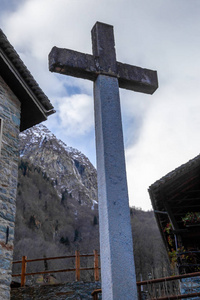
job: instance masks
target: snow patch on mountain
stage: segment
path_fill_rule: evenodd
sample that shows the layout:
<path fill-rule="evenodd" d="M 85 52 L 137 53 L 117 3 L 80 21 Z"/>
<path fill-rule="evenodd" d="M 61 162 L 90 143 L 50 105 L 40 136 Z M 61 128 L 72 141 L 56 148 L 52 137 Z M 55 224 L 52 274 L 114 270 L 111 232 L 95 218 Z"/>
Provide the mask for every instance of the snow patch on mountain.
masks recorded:
<path fill-rule="evenodd" d="M 27 159 L 31 161 L 31 163 L 40 167 L 54 183 L 54 185 L 60 198 L 67 199 L 66 201 L 70 201 L 70 194 L 80 205 L 90 205 L 91 209 L 94 209 L 94 201 L 97 201 L 97 177 L 96 170 L 87 157 L 78 150 L 68 146 L 62 141 L 56 138 L 56 137 L 47 127 L 42 124 L 39 124 L 21 133 L 20 134 L 20 155 L 23 159 Z"/>

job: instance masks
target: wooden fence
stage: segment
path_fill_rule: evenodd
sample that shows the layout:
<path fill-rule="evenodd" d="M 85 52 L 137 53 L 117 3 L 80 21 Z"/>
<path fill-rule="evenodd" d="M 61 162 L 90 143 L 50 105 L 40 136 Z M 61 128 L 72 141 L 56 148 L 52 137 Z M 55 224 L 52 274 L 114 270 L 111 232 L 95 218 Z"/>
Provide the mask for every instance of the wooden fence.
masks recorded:
<path fill-rule="evenodd" d="M 13 261 L 13 264 L 17 264 L 21 263 L 21 273 L 19 274 L 12 274 L 12 277 L 21 277 L 21 287 L 25 286 L 26 280 L 26 276 L 35 275 L 48 274 L 64 272 L 75 272 L 75 279 L 76 281 L 80 281 L 80 275 L 81 271 L 86 271 L 93 270 L 94 272 L 94 279 L 95 281 L 99 281 L 99 269 L 100 271 L 99 262 L 99 255 L 96 249 L 95 251 L 94 249 L 93 254 L 80 254 L 80 252 L 79 251 L 75 251 L 75 255 L 67 256 L 53 257 L 34 259 L 29 259 L 25 256 L 22 257 L 22 260 L 18 261 Z M 75 260 L 75 268 L 56 270 L 48 270 L 36 272 L 26 273 L 27 265 L 27 263 L 41 261 L 53 260 L 62 259 L 66 259 L 69 258 L 74 258 Z M 93 257 L 93 267 L 89 267 L 82 268 L 81 265 L 81 261 L 79 260 L 84 257 Z"/>
<path fill-rule="evenodd" d="M 137 282 L 138 295 L 138 299 L 141 300 L 142 300 L 142 294 L 141 287 L 146 285 L 150 285 L 153 286 L 154 284 L 161 283 L 165 283 L 171 281 L 176 281 L 185 278 L 191 278 L 195 277 L 200 276 L 200 272 L 196 272 L 194 273 L 190 273 L 186 274 L 178 275 L 167 277 L 156 279 L 149 280 L 145 281 Z M 166 290 L 166 292 L 167 295 L 160 296 L 150 295 L 149 294 L 150 298 L 148 296 L 147 299 L 156 300 L 168 300 L 183 299 L 188 298 L 199 297 L 196 299 L 200 299 L 199 296 L 200 296 L 200 292 L 192 293 L 191 292 L 183 295 L 179 294 L 174 295 L 172 292 L 171 296 Z"/>
<path fill-rule="evenodd" d="M 94 273 L 94 280 L 99 282 L 99 269 L 100 271 L 99 262 L 99 255 L 96 249 L 95 251 L 94 249 L 93 254 L 82 254 L 81 255 L 79 251 L 75 251 L 75 255 L 67 256 L 53 257 L 34 259 L 29 259 L 25 256 L 22 257 L 22 260 L 18 261 L 13 261 L 13 264 L 21 264 L 21 273 L 11 275 L 14 277 L 21 277 L 21 287 L 25 286 L 26 280 L 26 276 L 31 276 L 35 275 L 48 274 L 64 272 L 75 272 L 75 280 L 80 282 L 80 277 L 81 271 L 87 271 L 92 270 Z M 53 260 L 62 259 L 68 259 L 70 258 L 75 259 L 74 268 L 65 269 L 57 270 L 48 270 L 36 272 L 26 273 L 27 265 L 28 263 L 33 262 Z M 141 287 L 147 285 L 154 286 L 152 285 L 157 284 L 163 282 L 165 283 L 170 281 L 179 280 L 183 278 L 193 277 L 200 276 L 200 272 L 196 272 L 194 273 L 186 274 L 168 277 L 150 280 L 145 281 L 137 282 L 138 294 L 138 300 L 142 300 L 142 292 Z M 147 296 L 147 299 L 155 300 L 157 299 L 162 300 L 166 300 L 181 299 L 200 296 L 200 293 L 189 293 L 184 295 L 176 294 L 177 295 L 170 294 L 159 296 L 151 295 Z M 93 267 L 81 267 L 81 257 L 93 257 Z M 98 299 L 98 294 L 102 292 L 100 288 L 92 293 L 94 299 Z"/>
<path fill-rule="evenodd" d="M 156 279 L 149 280 L 138 282 L 137 283 L 138 296 L 138 300 L 142 300 L 143 299 L 142 295 L 142 291 L 141 287 L 147 285 L 152 287 L 154 285 L 160 283 L 165 283 L 167 282 L 179 280 L 185 278 L 191 278 L 195 277 L 200 276 L 200 272 L 194 272 L 196 273 L 191 273 L 173 276 Z M 149 292 L 147 293 L 145 298 L 151 300 L 169 300 L 184 299 L 193 298 L 200 299 L 200 292 L 192 293 L 191 290 L 186 294 L 180 294 L 180 289 L 178 294 L 174 294 L 173 291 L 171 294 L 166 291 L 165 290 L 165 295 L 155 295 L 153 291 L 153 293 Z M 97 300 L 98 298 L 98 294 L 99 294 L 103 293 L 101 289 L 97 289 L 92 292 L 93 300 Z"/>

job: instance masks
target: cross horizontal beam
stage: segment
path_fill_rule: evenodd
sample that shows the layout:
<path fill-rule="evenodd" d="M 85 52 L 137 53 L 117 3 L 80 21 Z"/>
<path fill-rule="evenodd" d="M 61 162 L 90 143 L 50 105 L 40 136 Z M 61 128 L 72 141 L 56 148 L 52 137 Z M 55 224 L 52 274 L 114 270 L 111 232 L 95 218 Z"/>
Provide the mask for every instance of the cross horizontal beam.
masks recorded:
<path fill-rule="evenodd" d="M 88 54 L 81 53 L 76 51 L 61 48 L 53 47 L 49 55 L 49 69 L 51 72 L 55 72 L 67 75 L 90 80 L 95 81 L 100 74 L 114 77 L 118 77 L 119 87 L 124 88 L 138 92 L 149 94 L 153 94 L 158 87 L 157 72 L 147 69 L 118 62 L 116 62 L 117 66 L 117 71 L 116 73 L 103 70 L 99 64 L 98 57 Z"/>

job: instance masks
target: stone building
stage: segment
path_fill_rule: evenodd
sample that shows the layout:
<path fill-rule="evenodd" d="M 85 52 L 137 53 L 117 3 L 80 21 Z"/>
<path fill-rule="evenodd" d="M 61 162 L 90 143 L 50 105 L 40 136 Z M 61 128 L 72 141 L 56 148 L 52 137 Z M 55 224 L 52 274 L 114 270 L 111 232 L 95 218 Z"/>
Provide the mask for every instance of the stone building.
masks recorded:
<path fill-rule="evenodd" d="M 48 116 L 54 113 L 53 107 L 48 99 L 41 89 L 1 30 L 0 31 L 0 299 L 10 299 L 10 288 L 12 267 L 13 245 L 15 221 L 16 201 L 16 197 L 18 170 L 18 140 L 19 132 L 24 130 L 47 119 Z"/>

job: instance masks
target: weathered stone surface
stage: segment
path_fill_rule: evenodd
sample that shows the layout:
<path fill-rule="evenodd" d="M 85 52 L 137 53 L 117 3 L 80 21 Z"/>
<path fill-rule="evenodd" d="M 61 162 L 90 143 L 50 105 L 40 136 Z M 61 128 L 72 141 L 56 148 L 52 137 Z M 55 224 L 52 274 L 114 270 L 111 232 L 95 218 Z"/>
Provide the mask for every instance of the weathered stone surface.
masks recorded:
<path fill-rule="evenodd" d="M 53 48 L 50 55 L 49 54 L 50 64 L 50 71 L 54 72 L 55 67 L 59 73 L 61 72 L 67 75 L 75 76 L 73 74 L 74 72 L 74 68 L 76 71 L 77 77 L 80 77 L 94 81 L 97 76 L 96 71 L 96 67 L 94 58 L 92 55 L 81 53 L 67 49 L 60 49 L 56 47 L 53 47 Z M 57 64 L 58 59 L 59 63 Z"/>
<path fill-rule="evenodd" d="M 0 172 L 1 176 L 0 185 L 0 299 L 10 299 L 10 289 L 12 261 L 14 232 L 14 226 L 16 206 L 15 201 L 17 185 L 18 163 L 18 139 L 20 119 L 20 103 L 19 101 L 0 76 L 0 117 L 3 121 L 3 131 L 1 144 L 0 163 Z M 8 227 L 9 229 L 9 234 L 7 237 Z"/>
<path fill-rule="evenodd" d="M 181 279 L 180 284 L 180 288 L 182 296 L 183 295 L 190 293 L 199 293 L 200 291 L 200 278 L 198 275 L 197 277 L 189 278 L 185 278 Z M 193 298 L 187 298 L 188 300 L 190 299 L 194 300 L 196 299 L 200 299 L 195 297 Z"/>
<path fill-rule="evenodd" d="M 93 54 L 96 60 L 96 65 L 98 69 L 101 74 L 108 75 L 116 77 L 117 71 L 116 55 L 115 50 L 114 34 L 113 30 L 113 26 L 97 22 L 93 28 L 91 34 L 92 32 L 92 42 Z"/>
<path fill-rule="evenodd" d="M 9 260 L 5 259 L 1 259 L 0 262 L 0 268 L 2 269 L 9 270 L 11 266 L 11 262 Z"/>
<path fill-rule="evenodd" d="M 49 55 L 49 71 L 54 72 L 95 81 L 99 74 L 106 75 L 118 78 L 119 83 L 119 87 L 135 91 L 149 94 L 153 94 L 158 87 L 157 71 L 155 71 L 117 62 L 116 59 L 114 39 L 113 30 L 113 26 L 97 22 L 93 28 L 92 33 L 93 55 L 86 54 L 75 51 L 53 47 Z"/>
<path fill-rule="evenodd" d="M 101 265 L 102 286 L 103 294 L 103 299 L 124 299 L 124 294 L 126 290 L 126 300 L 137 299 L 137 294 L 135 270 L 133 254 L 133 246 L 130 219 L 130 215 L 128 195 L 124 154 L 124 148 L 122 128 L 120 104 L 118 82 L 116 78 L 100 75 L 96 81 L 94 86 L 95 100 L 95 123 L 97 154 L 97 166 L 99 213 L 100 239 Z"/>
<path fill-rule="evenodd" d="M 38 299 L 42 300 L 57 299 L 62 300 L 67 299 L 80 300 L 87 300 L 92 299 L 91 293 L 96 289 L 102 288 L 100 282 L 75 282 L 73 283 L 59 284 L 50 286 L 50 285 L 37 286 L 33 286 L 21 288 L 16 288 L 11 290 L 11 300 L 26 300 L 33 299 L 31 300 Z M 101 299 L 100 296 L 99 299 Z"/>

